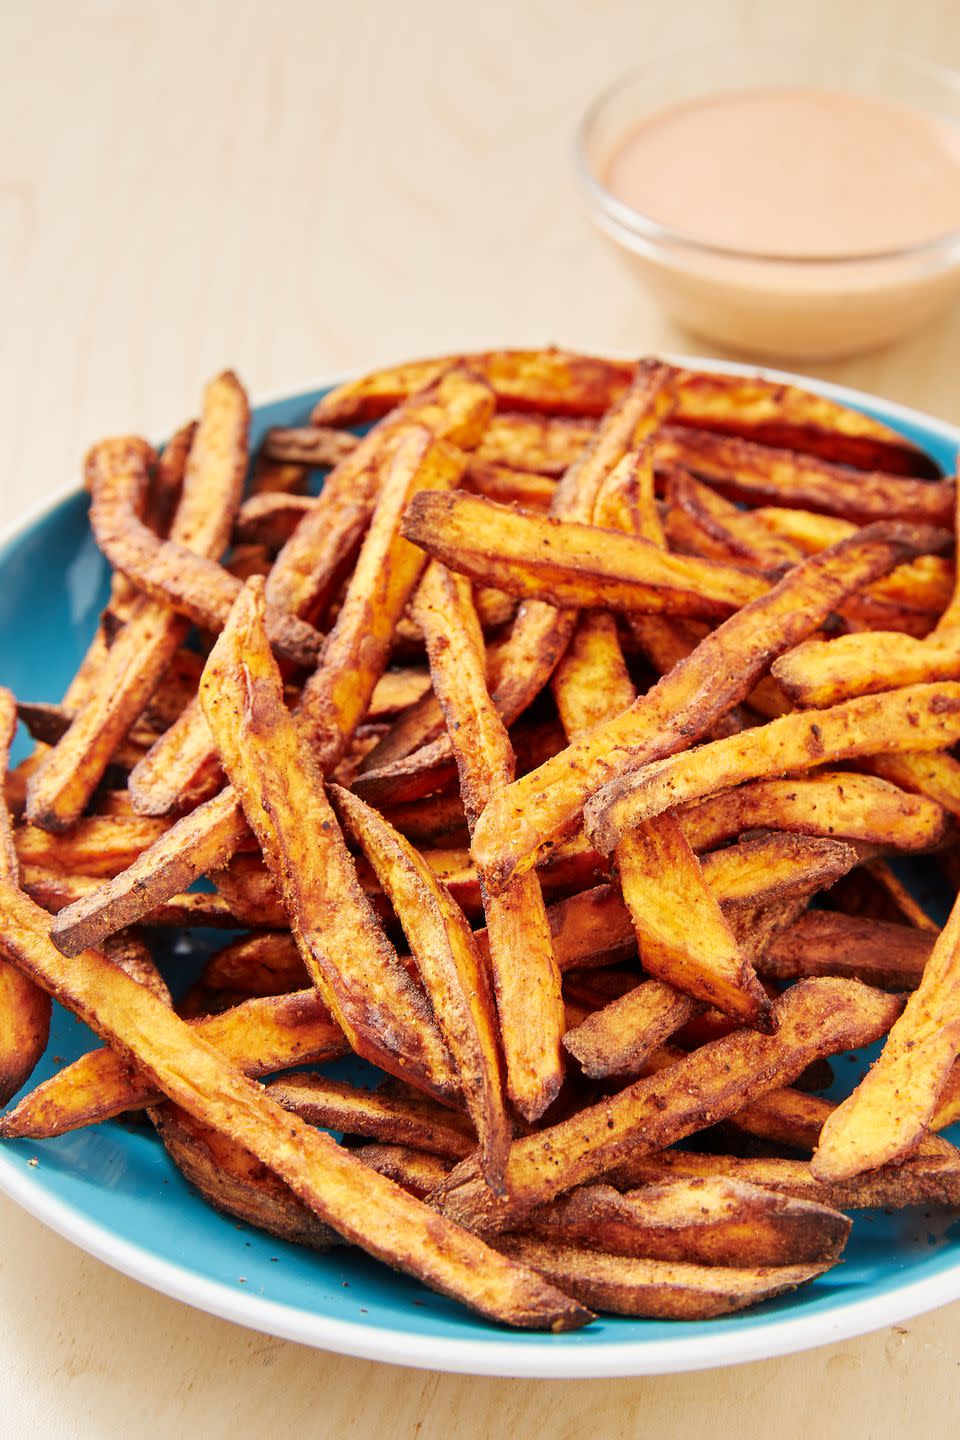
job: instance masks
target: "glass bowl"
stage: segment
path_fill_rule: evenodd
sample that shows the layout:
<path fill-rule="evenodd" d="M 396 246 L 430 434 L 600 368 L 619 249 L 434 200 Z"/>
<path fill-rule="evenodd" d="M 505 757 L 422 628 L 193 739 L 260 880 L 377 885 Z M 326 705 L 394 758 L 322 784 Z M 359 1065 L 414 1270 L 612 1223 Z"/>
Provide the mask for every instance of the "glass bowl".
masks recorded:
<path fill-rule="evenodd" d="M 695 335 L 734 351 L 769 359 L 818 360 L 847 356 L 890 343 L 920 327 L 943 310 L 960 288 L 960 229 L 919 245 L 871 254 L 840 254 L 816 258 L 775 255 L 709 244 L 693 236 L 676 233 L 621 201 L 606 186 L 603 179 L 614 147 L 631 129 L 653 114 L 698 97 L 772 86 L 816 86 L 905 104 L 960 126 L 960 75 L 932 62 L 879 51 L 822 54 L 818 48 L 785 42 L 763 55 L 752 45 L 741 51 L 702 51 L 647 65 L 616 82 L 592 104 L 578 127 L 575 164 L 592 222 L 615 246 L 632 271 L 678 323 Z"/>

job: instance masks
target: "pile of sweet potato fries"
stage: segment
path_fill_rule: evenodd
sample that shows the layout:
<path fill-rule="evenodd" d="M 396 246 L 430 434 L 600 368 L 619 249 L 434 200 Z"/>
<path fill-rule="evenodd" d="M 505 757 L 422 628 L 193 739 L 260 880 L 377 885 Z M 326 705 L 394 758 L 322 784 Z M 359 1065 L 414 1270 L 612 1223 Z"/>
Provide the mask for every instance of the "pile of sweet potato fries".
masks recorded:
<path fill-rule="evenodd" d="M 953 565 L 956 487 L 914 444 L 872 419 L 812 393 L 766 380 L 550 352 L 501 351 L 404 364 L 329 391 L 304 427 L 269 432 L 250 468 L 248 397 L 229 371 L 206 387 L 200 416 L 158 453 L 139 437 L 104 439 L 87 456 L 91 528 L 114 576 L 100 627 L 60 705 L 0 693 L 0 748 L 8 804 L 0 809 L 0 1099 L 20 1092 L 46 1045 L 52 995 L 106 1042 L 26 1094 L 0 1121 L 0 1135 L 41 1139 L 144 1108 L 174 1163 L 217 1208 L 314 1248 L 350 1243 L 503 1324 L 558 1330 L 584 1325 L 594 1312 L 700 1319 L 748 1306 L 818 1276 L 841 1257 L 853 1208 L 960 1203 L 960 1152 L 937 1133 L 960 1114 L 960 904 L 941 932 L 900 883 L 889 859 L 925 851 L 957 890 L 960 775 L 960 598 Z M 150 951 L 156 926 L 238 931 L 175 1005 Z M 822 1097 L 831 1057 L 885 1038 L 879 1060 L 841 1104 Z M 353 1052 L 384 1073 L 362 1089 L 315 1068 Z M 35 741 L 26 761 L 7 765 L 18 720 Z"/>

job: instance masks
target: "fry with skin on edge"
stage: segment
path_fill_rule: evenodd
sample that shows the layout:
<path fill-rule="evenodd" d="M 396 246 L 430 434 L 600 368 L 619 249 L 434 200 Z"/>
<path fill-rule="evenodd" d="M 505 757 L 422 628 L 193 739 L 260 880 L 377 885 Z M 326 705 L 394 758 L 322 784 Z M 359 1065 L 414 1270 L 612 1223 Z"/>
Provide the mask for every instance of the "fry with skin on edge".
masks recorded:
<path fill-rule="evenodd" d="M 728 923 L 674 814 L 667 814 L 623 837 L 613 857 L 621 888 L 637 934 L 642 964 L 647 973 L 749 1024 L 769 1025 L 769 1002 Z M 569 741 L 625 710 L 635 699 L 612 616 L 594 613 L 581 622 L 572 645 L 554 678 L 554 693 Z M 657 547 L 663 539 L 654 504 L 652 466 L 648 440 L 641 455 L 621 461 L 618 469 L 630 474 L 637 487 L 637 504 L 624 510 L 623 519 L 637 521 L 641 537 Z M 609 486 L 600 515 L 602 496 L 597 498 L 594 521 L 616 518 L 605 513 L 613 494 Z M 578 641 L 587 625 L 586 635 L 600 659 Z M 594 696 L 607 697 L 607 705 L 598 707 Z M 602 670 L 611 677 L 607 687 L 603 685 Z"/>
<path fill-rule="evenodd" d="M 51 1009 L 49 996 L 26 976 L 5 960 L 0 960 L 0 1104 L 4 1104 L 23 1087 L 46 1048 L 49 1032 Z M 19 881 L 20 865 L 9 813 L 5 800 L 0 800 L 0 878 L 14 885 Z M 6 776 L 10 750 L 17 727 L 16 701 L 10 691 L 0 687 L 0 775 Z"/>
<path fill-rule="evenodd" d="M 476 582 L 490 585 L 524 599 L 538 599 L 559 607 L 597 607 L 705 618 L 724 617 L 766 593 L 770 586 L 761 578 L 729 564 L 659 551 L 648 543 L 588 524 L 511 508 L 461 491 L 415 497 L 404 518 L 402 534 L 444 564 Z"/>
<path fill-rule="evenodd" d="M 522 1235 L 498 1236 L 496 1249 L 535 1269 L 584 1303 L 600 1311 L 637 1317 L 693 1321 L 708 1319 L 740 1310 L 798 1287 L 829 1269 L 834 1260 L 779 1266 L 725 1267 L 610 1255 Z"/>
<path fill-rule="evenodd" d="M 144 913 L 142 904 L 138 906 L 136 923 L 147 927 L 178 928 L 206 927 L 236 929 L 240 922 L 222 895 L 191 891 L 172 895 Z M 26 894 L 54 917 L 72 907 L 95 902 L 100 896 L 105 885 L 101 877 L 69 873 L 38 866 L 25 866 L 21 873 L 21 884 Z M 104 941 L 125 927 L 120 924 L 110 924 Z"/>
<path fill-rule="evenodd" d="M 404 929 L 441 1032 L 451 1052 L 465 1100 L 479 1139 L 485 1177 L 496 1191 L 502 1186 L 503 1169 L 512 1132 L 502 1096 L 496 1013 L 486 967 L 461 909 L 416 850 L 377 813 L 341 787 L 331 786 L 331 795 L 348 831 L 371 864 Z"/>
<path fill-rule="evenodd" d="M 386 1091 L 363 1089 L 317 1074 L 294 1074 L 268 1083 L 267 1092 L 280 1104 L 317 1126 L 388 1143 L 400 1144 L 455 1160 L 474 1153 L 477 1147 L 476 1137 L 466 1117 L 419 1096 L 395 1096 Z"/>
<path fill-rule="evenodd" d="M 350 1053 L 346 1038 L 315 990 L 306 989 L 286 995 L 252 998 L 216 1015 L 201 1017 L 189 1023 L 244 1073 L 254 1076 L 269 1074 L 293 1065 L 326 1062 Z M 142 1073 L 109 1048 L 90 1051 L 30 1091 L 12 1111 L 0 1118 L 0 1138 L 48 1138 L 108 1119 L 127 1111 L 156 1104 L 163 1095 Z"/>
<path fill-rule="evenodd" d="M 827 709 L 792 713 L 764 725 L 657 760 L 603 787 L 588 802 L 583 813 L 588 837 L 600 852 L 609 853 L 623 832 L 667 809 L 724 790 L 741 783 L 875 753 L 920 748 L 938 749 L 960 740 L 960 683 L 943 682 L 853 699 Z"/>
<path fill-rule="evenodd" d="M 507 1090 L 514 1105 L 527 1120 L 537 1119 L 555 1098 L 563 1078 L 560 1042 L 564 1024 L 559 971 L 553 953 L 550 931 L 539 881 L 532 873 L 494 898 L 485 891 L 482 871 L 479 878 L 487 926 L 487 940 L 505 1060 Z M 468 582 L 433 563 L 419 586 L 414 613 L 425 634 L 434 688 L 444 713 L 459 772 L 465 811 L 470 828 L 490 796 L 514 777 L 515 759 L 509 738 L 487 690 L 484 646 Z M 496 1187 L 501 1188 L 503 1157 L 498 1153 Z"/>
<path fill-rule="evenodd" d="M 477 822 L 472 851 L 495 888 L 534 863 L 539 853 L 574 828 L 585 801 L 612 778 L 691 745 L 746 696 L 774 658 L 817 629 L 842 600 L 914 553 L 941 545 L 940 533 L 897 526 L 872 527 L 795 567 L 774 589 L 736 614 L 703 639 L 693 652 L 621 716 L 599 727 L 497 795 Z"/>
<path fill-rule="evenodd" d="M 827 910 L 810 910 L 773 936 L 756 961 L 758 972 L 764 977 L 779 981 L 789 981 L 815 975 L 831 975 L 857 979 L 880 988 L 896 991 L 913 990 L 918 986 L 933 947 L 935 937 L 912 926 Z"/>
<path fill-rule="evenodd" d="M 202 1124 L 180 1107 L 166 1102 L 147 1112 L 169 1156 L 190 1184 L 216 1209 L 289 1242 L 324 1251 L 339 1241 L 337 1234 L 295 1196 L 286 1184 L 270 1169 L 224 1133 Z"/>
<path fill-rule="evenodd" d="M 131 436 L 102 441 L 88 454 L 87 471 L 92 494 L 90 517 L 97 543 L 112 565 L 126 574 L 148 595 L 213 633 L 222 627 L 242 585 L 219 564 L 171 540 L 160 540 L 138 518 L 139 505 L 147 485 L 147 472 L 154 455 L 147 443 Z M 311 626 L 292 615 L 271 606 L 268 622 L 270 640 L 282 657 L 309 670 L 317 662 L 321 638 Z"/>
<path fill-rule="evenodd" d="M 609 1254 L 719 1266 L 776 1266 L 835 1260 L 843 1249 L 852 1224 L 847 1217 L 825 1206 L 778 1195 L 774 1192 L 719 1176 L 701 1179 L 666 1181 L 661 1185 L 648 1187 L 639 1195 L 624 1196 L 607 1184 L 584 1186 L 530 1214 L 522 1230 L 547 1242 L 581 1247 Z"/>
<path fill-rule="evenodd" d="M 852 472 L 848 467 L 739 439 L 682 427 L 666 427 L 657 438 L 656 463 L 680 463 L 733 499 L 755 504 L 770 503 L 819 510 L 863 523 L 886 518 L 929 524 L 951 524 L 955 500 L 953 481 L 941 480 L 931 481 L 873 472 Z"/>
<path fill-rule="evenodd" d="M 249 581 L 207 661 L 201 680 L 200 698 L 223 763 L 280 892 L 308 972 L 356 1052 L 394 1074 L 441 1094 L 454 1095 L 456 1084 L 448 1054 L 424 999 L 403 971 L 358 882 L 355 869 L 324 791 L 320 772 L 283 701 L 283 685 L 265 633 L 263 582 Z"/>
<path fill-rule="evenodd" d="M 8 882 L 0 880 L 0 950 L 145 1072 L 154 1086 L 201 1122 L 228 1135 L 276 1173 L 325 1222 L 373 1256 L 410 1273 L 495 1320 L 517 1325 L 557 1330 L 586 1324 L 591 1314 L 522 1267 L 500 1257 L 357 1160 L 327 1136 L 275 1104 L 255 1082 L 241 1075 L 221 1054 L 152 995 L 94 950 L 75 958 L 65 957 L 48 942 L 48 918 Z"/>
<path fill-rule="evenodd" d="M 28 785 L 27 814 L 32 821 L 54 830 L 66 829 L 78 820 L 113 754 L 141 712 L 189 630 L 189 622 L 160 601 L 141 598 L 120 634 L 115 638 L 85 700 L 63 738 L 55 746 Z M 170 529 L 170 541 L 211 560 L 217 560 L 228 543 L 246 472 L 249 408 L 245 391 L 233 372 L 224 372 L 206 387 L 202 416 L 185 461 L 182 489 Z"/>
<path fill-rule="evenodd" d="M 839 1181 L 906 1158 L 915 1150 L 931 1120 L 960 1047 L 960 901 L 956 901 L 949 919 L 936 941 L 917 989 L 910 995 L 905 1010 L 889 1034 L 883 1051 L 862 1082 L 826 1122 L 811 1164 L 813 1174 L 820 1180 Z"/>
<path fill-rule="evenodd" d="M 942 807 L 925 797 L 912 796 L 879 779 L 848 772 L 823 772 L 807 778 L 756 780 L 685 806 L 678 812 L 681 828 L 695 851 L 709 850 L 745 831 L 755 829 L 781 830 L 892 846 L 904 851 L 932 849 L 943 836 L 947 817 Z"/>
<path fill-rule="evenodd" d="M 472 1159 L 459 1164 L 444 1183 L 441 1212 L 482 1233 L 498 1231 L 520 1222 L 536 1205 L 619 1166 L 630 1157 L 660 1150 L 689 1134 L 733 1114 L 767 1091 L 791 1083 L 812 1060 L 871 1042 L 889 1029 L 901 1010 L 900 1000 L 851 981 L 820 979 L 799 982 L 773 1005 L 777 1030 L 770 1036 L 746 1028 L 707 1044 L 662 1072 L 636 1081 L 622 1091 L 537 1134 L 513 1142 L 507 1168 L 507 1200 L 496 1197 L 483 1182 Z"/>
<path fill-rule="evenodd" d="M 146 847 L 152 844 L 169 829 L 169 822 L 131 817 L 89 816 L 77 821 L 66 834 L 56 836 L 31 825 L 19 826 L 15 836 L 17 851 L 21 864 L 45 866 L 90 875 L 111 876 L 128 867 Z"/>

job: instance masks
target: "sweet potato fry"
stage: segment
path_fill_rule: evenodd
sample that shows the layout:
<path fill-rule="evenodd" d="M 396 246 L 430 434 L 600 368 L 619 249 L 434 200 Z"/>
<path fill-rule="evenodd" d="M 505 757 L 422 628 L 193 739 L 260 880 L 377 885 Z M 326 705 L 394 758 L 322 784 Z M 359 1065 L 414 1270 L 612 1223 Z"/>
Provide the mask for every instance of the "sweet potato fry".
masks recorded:
<path fill-rule="evenodd" d="M 216 1209 L 292 1243 L 323 1251 L 338 1242 L 339 1236 L 293 1194 L 289 1187 L 269 1168 L 227 1135 L 197 1121 L 179 1106 L 166 1104 L 150 1109 L 150 1117 L 168 1154 L 182 1174 Z"/>
<path fill-rule="evenodd" d="M 564 1021 L 559 976 L 539 880 L 532 874 L 494 899 L 482 892 L 487 925 L 487 943 L 498 1010 L 508 1093 L 515 1106 L 526 1119 L 537 1119 L 557 1095 L 562 1078 L 560 1042 Z M 514 777 L 515 758 L 507 733 L 487 691 L 484 648 L 468 583 L 434 563 L 418 589 L 415 613 L 424 631 L 435 691 L 443 711 L 458 767 L 465 812 L 471 826 L 493 792 Z M 502 1184 L 503 1154 L 497 1150 L 496 1188 Z"/>
<path fill-rule="evenodd" d="M 499 1251 L 529 1266 L 596 1310 L 637 1317 L 683 1320 L 702 1320 L 738 1311 L 793 1289 L 825 1272 L 833 1260 L 778 1266 L 731 1267 L 693 1264 L 610 1255 L 522 1235 L 499 1236 L 496 1243 Z"/>
<path fill-rule="evenodd" d="M 960 903 L 956 903 L 946 926 L 936 940 L 919 985 L 910 996 L 903 1014 L 890 1032 L 881 1055 L 856 1090 L 827 1121 L 811 1164 L 815 1177 L 828 1181 L 843 1180 L 885 1164 L 896 1163 L 913 1153 L 931 1119 L 960 1047 Z"/>
<path fill-rule="evenodd" d="M 954 505 L 954 484 L 947 480 L 923 480 L 875 472 L 852 473 L 848 467 L 739 439 L 682 427 L 666 427 L 657 438 L 656 447 L 657 463 L 680 463 L 731 498 L 757 504 L 767 503 L 819 510 L 863 523 L 882 518 L 943 525 L 951 523 Z"/>
<path fill-rule="evenodd" d="M 857 763 L 859 768 L 886 780 L 911 793 L 922 795 L 938 804 L 951 815 L 960 817 L 960 763 L 947 753 L 938 751 L 930 752 L 910 751 L 897 754 L 882 754 L 860 759 Z"/>
<path fill-rule="evenodd" d="M 477 461 L 550 476 L 560 476 L 574 463 L 593 438 L 596 427 L 587 420 L 539 414 L 500 412 L 492 418 L 476 452 Z"/>
<path fill-rule="evenodd" d="M 263 438 L 261 453 L 268 460 L 285 464 L 291 463 L 309 467 L 331 468 L 353 453 L 360 442 L 358 437 L 344 430 L 320 426 L 287 427 L 275 427 L 268 430 Z"/>
<path fill-rule="evenodd" d="M 347 829 L 374 870 L 403 927 L 440 1030 L 450 1050 L 482 1151 L 485 1175 L 494 1189 L 500 1188 L 511 1128 L 503 1105 L 495 1007 L 486 967 L 464 916 L 420 854 L 379 815 L 345 790 L 332 786 L 333 798 Z M 418 1144 L 407 1137 L 380 1135 L 376 1138 Z"/>
<path fill-rule="evenodd" d="M 138 518 L 140 498 L 145 489 L 152 452 L 145 442 L 134 438 L 116 438 L 99 443 L 88 455 L 87 470 L 92 493 L 91 522 L 98 544 L 113 565 L 134 580 L 142 591 L 208 630 L 220 630 L 242 585 L 217 563 L 171 540 L 161 541 Z M 311 626 L 291 615 L 271 606 L 268 625 L 271 642 L 284 658 L 309 670 L 317 662 L 321 639 Z"/>
<path fill-rule="evenodd" d="M 327 640 L 321 665 L 304 686 L 300 716 L 313 735 L 318 764 L 326 773 L 339 759 L 365 713 L 376 685 L 386 668 L 395 628 L 419 579 L 426 558 L 398 533 L 401 517 L 415 495 L 452 486 L 462 473 L 463 459 L 451 446 L 433 440 L 428 430 L 412 430 L 398 441 L 386 468 L 375 511 L 335 625 Z"/>
<path fill-rule="evenodd" d="M 925 797 L 912 796 L 881 780 L 853 773 L 824 771 L 807 778 L 753 781 L 683 807 L 678 816 L 684 833 L 695 851 L 709 850 L 750 829 L 768 829 L 887 845 L 906 851 L 931 849 L 942 838 L 947 818 L 942 807 Z"/>
<path fill-rule="evenodd" d="M 319 500 L 312 496 L 267 491 L 254 493 L 240 506 L 234 528 L 235 542 L 262 545 L 274 551 L 280 550 L 289 539 L 305 516 L 317 508 Z"/>
<path fill-rule="evenodd" d="M 302 493 L 306 487 L 308 476 L 307 468 L 298 464 L 272 461 L 260 454 L 255 460 L 250 486 L 251 494 L 268 493 L 280 493 L 295 494 Z"/>
<path fill-rule="evenodd" d="M 280 1104 L 314 1125 L 387 1143 L 403 1145 L 452 1159 L 460 1159 L 476 1151 L 477 1141 L 472 1128 L 464 1116 L 418 1096 L 396 1096 L 384 1091 L 362 1089 L 316 1074 L 297 1074 L 271 1082 L 267 1087 L 268 1093 Z"/>
<path fill-rule="evenodd" d="M 557 1330 L 585 1324 L 591 1315 L 519 1265 L 503 1259 L 354 1158 L 331 1139 L 277 1105 L 214 1048 L 147 991 L 93 950 L 71 960 L 49 944 L 47 917 L 9 883 L 0 880 L 0 912 L 3 918 L 0 946 L 5 956 L 55 995 L 144 1071 L 151 1083 L 198 1120 L 236 1140 L 271 1169 L 325 1222 L 369 1253 L 502 1322 Z"/>
<path fill-rule="evenodd" d="M 215 953 L 206 964 L 198 982 L 212 991 L 221 990 L 246 991 L 248 995 L 274 995 L 305 987 L 308 983 L 308 976 L 293 936 L 285 932 L 266 932 L 262 934 L 252 934 L 231 943 Z"/>
<path fill-rule="evenodd" d="M 620 717 L 596 729 L 495 797 L 476 826 L 472 852 L 494 888 L 504 884 L 514 872 L 532 865 L 539 851 L 573 828 L 586 799 L 609 780 L 692 744 L 743 698 L 775 657 L 815 630 L 839 602 L 915 551 L 940 542 L 929 532 L 887 526 L 860 531 L 857 536 L 793 568 L 770 593 L 746 607 L 705 638 L 690 655 Z"/>
<path fill-rule="evenodd" d="M 827 910 L 810 910 L 776 933 L 770 940 L 756 962 L 758 973 L 767 978 L 786 981 L 817 975 L 830 975 L 861 980 L 882 989 L 898 991 L 915 989 L 920 982 L 934 943 L 934 936 L 910 926 Z"/>
<path fill-rule="evenodd" d="M 190 1023 L 203 1037 L 244 1073 L 259 1077 L 297 1064 L 329 1062 L 349 1052 L 347 1041 L 315 990 L 307 989 L 286 995 L 252 998 L 220 1014 L 200 1018 Z M 47 1138 L 108 1119 L 126 1111 L 156 1104 L 162 1097 L 162 1090 L 111 1048 L 90 1051 L 29 1092 L 16 1108 L 0 1119 L 0 1137 Z"/>
<path fill-rule="evenodd" d="M 130 817 L 95 816 L 80 819 L 66 834 L 55 836 L 32 825 L 21 826 L 16 833 L 16 847 L 21 864 L 76 871 L 86 875 L 113 876 L 131 864 L 145 848 L 164 834 L 169 827 L 168 822 Z"/>
<path fill-rule="evenodd" d="M 662 979 L 647 979 L 590 1014 L 581 1023 L 568 1029 L 563 1038 L 564 1047 L 579 1063 L 583 1073 L 593 1078 L 601 1078 L 612 1075 L 638 1075 L 649 1055 L 703 1009 L 702 1003 Z"/>
<path fill-rule="evenodd" d="M 770 1035 L 743 1029 L 710 1043 L 656 1075 L 640 1079 L 616 1095 L 534 1135 L 513 1142 L 507 1168 L 507 1199 L 498 1198 L 484 1185 L 473 1160 L 462 1161 L 449 1176 L 442 1193 L 442 1212 L 483 1233 L 501 1230 L 522 1220 L 534 1206 L 619 1166 L 629 1155 L 648 1154 L 738 1111 L 763 1092 L 792 1082 L 812 1060 L 869 1042 L 889 1030 L 901 1008 L 900 1001 L 852 981 L 821 979 L 800 982 L 782 995 L 773 1008 L 777 1031 Z"/>
<path fill-rule="evenodd" d="M 219 895 L 192 891 L 169 896 L 151 909 L 144 910 L 142 904 L 136 906 L 138 924 L 152 927 L 173 928 L 206 927 L 236 929 L 239 922 L 225 899 Z M 21 881 L 23 890 L 44 909 L 54 916 L 74 905 L 94 904 L 100 899 L 105 883 L 101 878 L 60 871 L 38 866 L 28 866 L 22 868 Z M 124 927 L 109 925 L 107 938 Z"/>
<path fill-rule="evenodd" d="M 754 375 L 730 375 L 685 369 L 677 371 L 674 382 L 676 401 L 674 417 L 681 425 L 749 439 L 764 445 L 791 449 L 864 471 L 880 470 L 895 474 L 936 477 L 941 473 L 935 463 L 918 447 L 895 430 L 872 417 L 810 391 Z"/>
<path fill-rule="evenodd" d="M 155 817 L 167 815 L 178 809 L 188 810 L 214 796 L 223 786 L 223 774 L 212 738 L 197 697 L 156 741 L 130 772 L 128 786 L 133 804 L 138 814 Z"/>
<path fill-rule="evenodd" d="M 830 708 L 793 713 L 755 728 L 654 762 L 598 791 L 585 806 L 585 824 L 592 843 L 603 853 L 608 853 L 626 830 L 668 808 L 707 796 L 747 781 L 799 771 L 863 755 L 919 748 L 937 749 L 960 740 L 960 683 L 913 686 L 875 696 L 860 697 Z"/>
<path fill-rule="evenodd" d="M 667 1178 L 692 1178 L 725 1177 L 842 1210 L 865 1208 L 902 1208 L 914 1205 L 945 1204 L 955 1206 L 960 1200 L 960 1153 L 921 1156 L 837 1182 L 823 1181 L 814 1176 L 809 1161 L 773 1158 L 746 1159 L 729 1156 L 669 1150 L 657 1155 L 635 1157 L 609 1175 L 610 1182 L 631 1192 L 634 1186 L 660 1185 Z M 642 1203 L 644 1188 L 636 1191 L 637 1199 Z"/>
<path fill-rule="evenodd" d="M 598 607 L 709 618 L 726 615 L 764 594 L 768 587 L 763 580 L 731 565 L 661 552 L 646 542 L 588 525 L 510 508 L 461 492 L 415 497 L 404 518 L 403 534 L 435 558 L 472 579 L 524 598 L 540 599 L 559 607 Z"/>
<path fill-rule="evenodd" d="M 314 761 L 283 701 L 282 682 L 263 630 L 263 587 L 251 581 L 208 659 L 201 682 L 201 701 L 225 768 L 262 849 L 291 921 L 307 970 L 356 1052 L 389 1070 L 447 1096 L 457 1089 L 448 1055 L 422 994 L 412 985 L 362 891 Z"/>
<path fill-rule="evenodd" d="M 478 443 L 492 414 L 494 399 L 484 380 L 460 368 L 436 373 L 427 390 L 415 395 L 367 435 L 327 476 L 318 501 L 282 549 L 268 581 L 267 602 L 307 619 L 317 620 L 329 604 L 337 586 L 354 557 L 370 520 L 379 493 L 381 465 L 387 453 L 409 428 L 427 429 L 436 439 L 468 451 Z"/>
<path fill-rule="evenodd" d="M 721 1266 L 782 1266 L 838 1259 L 852 1227 L 848 1218 L 826 1206 L 785 1196 L 751 1185 L 717 1176 L 652 1184 L 638 1194 L 622 1195 L 607 1183 L 581 1187 L 530 1214 L 523 1231 L 551 1244 L 570 1245 L 615 1255 Z"/>
<path fill-rule="evenodd" d="M 51 1009 L 49 996 L 26 976 L 5 960 L 0 960 L 0 1104 L 5 1104 L 26 1082 L 44 1051 L 48 1040 Z M 0 877 L 13 885 L 18 884 L 20 865 L 9 813 L 5 801 L 0 800 Z M 17 727 L 17 712 L 15 698 L 7 689 L 0 689 L 0 776 L 7 776 L 10 749 Z"/>
<path fill-rule="evenodd" d="M 799 706 L 828 706 L 852 697 L 920 683 L 960 679 L 960 653 L 955 640 L 949 633 L 920 639 L 898 632 L 867 631 L 840 636 L 826 641 L 808 641 L 775 662 L 772 673 L 792 701 Z"/>
<path fill-rule="evenodd" d="M 502 465 L 495 465 L 471 459 L 465 473 L 465 487 L 476 494 L 500 503 L 513 504 L 536 509 L 548 509 L 552 503 L 558 485 L 554 479 L 520 470 L 514 470 Z"/>
<path fill-rule="evenodd" d="M 360 1160 L 387 1177 L 419 1199 L 425 1199 L 433 1193 L 442 1182 L 451 1167 L 450 1161 L 434 1154 L 403 1146 L 375 1143 L 357 1146 L 352 1152 Z"/>

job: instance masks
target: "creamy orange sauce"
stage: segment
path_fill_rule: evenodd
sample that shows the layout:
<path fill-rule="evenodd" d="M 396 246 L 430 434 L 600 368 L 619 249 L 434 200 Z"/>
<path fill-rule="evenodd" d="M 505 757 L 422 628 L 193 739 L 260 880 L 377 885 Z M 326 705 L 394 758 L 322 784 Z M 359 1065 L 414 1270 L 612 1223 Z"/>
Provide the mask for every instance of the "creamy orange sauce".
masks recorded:
<path fill-rule="evenodd" d="M 674 233 L 712 245 L 770 255 L 809 258 L 858 254 L 878 254 L 937 239 L 960 227 L 960 130 L 949 122 L 902 105 L 870 97 L 826 90 L 782 87 L 748 90 L 703 97 L 648 116 L 613 148 L 603 178 L 608 190 L 630 207 Z"/>

